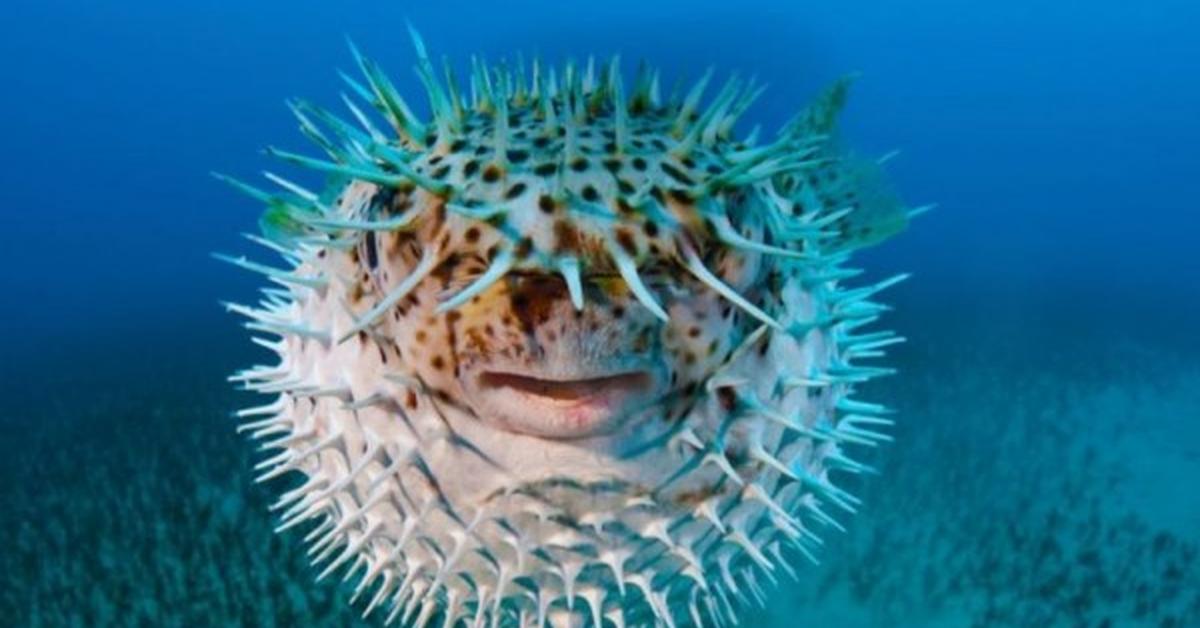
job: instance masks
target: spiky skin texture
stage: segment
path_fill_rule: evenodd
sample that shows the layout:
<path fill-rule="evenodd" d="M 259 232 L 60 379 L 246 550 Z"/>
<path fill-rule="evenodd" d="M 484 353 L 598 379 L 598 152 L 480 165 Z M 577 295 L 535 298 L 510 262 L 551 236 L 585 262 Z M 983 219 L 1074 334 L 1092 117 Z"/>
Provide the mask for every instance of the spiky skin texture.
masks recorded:
<path fill-rule="evenodd" d="M 705 109 L 699 105 L 706 78 L 682 99 L 659 100 L 657 73 L 642 71 L 627 99 L 615 63 L 600 75 L 568 66 L 560 77 L 533 67 L 531 80 L 476 64 L 470 98 L 437 79 L 418 39 L 418 72 L 429 91 L 433 120 L 421 124 L 376 66 L 359 57 L 367 82 L 348 81 L 393 127 L 387 135 L 351 104 L 357 126 L 310 105 L 295 106 L 303 131 L 330 155 L 325 162 L 275 150 L 284 159 L 333 174 L 329 192 L 317 196 L 271 174 L 285 191 L 275 195 L 233 182 L 269 205 L 260 242 L 283 254 L 292 267 L 274 270 L 239 258 L 230 261 L 267 274 L 275 284 L 259 309 L 230 305 L 252 319 L 246 326 L 277 338 L 256 340 L 279 355 L 279 364 L 249 369 L 234 378 L 276 399 L 241 412 L 243 427 L 274 453 L 259 465 L 263 480 L 297 474 L 303 479 L 276 504 L 285 528 L 306 524 L 314 560 L 358 576 L 366 610 L 406 624 L 573 625 L 728 624 L 744 601 L 758 600 L 798 554 L 812 558 L 821 527 L 837 526 L 829 507 L 853 511 L 856 499 L 833 484 L 831 473 L 866 470 L 847 456 L 846 445 L 883 441 L 886 409 L 850 399 L 853 386 L 886 370 L 850 364 L 900 340 L 886 332 L 857 333 L 885 308 L 868 300 L 891 281 L 855 290 L 839 287 L 850 251 L 898 231 L 909 215 L 877 181 L 873 165 L 842 160 L 828 138 L 846 86 L 840 82 L 766 145 L 731 139 L 734 123 L 760 90 L 732 80 Z"/>

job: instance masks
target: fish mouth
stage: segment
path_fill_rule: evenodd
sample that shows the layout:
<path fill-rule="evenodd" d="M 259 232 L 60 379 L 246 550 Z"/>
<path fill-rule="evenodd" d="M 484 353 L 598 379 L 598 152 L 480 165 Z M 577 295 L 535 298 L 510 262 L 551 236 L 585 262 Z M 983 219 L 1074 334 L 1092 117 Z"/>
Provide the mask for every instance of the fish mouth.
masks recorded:
<path fill-rule="evenodd" d="M 641 371 L 629 372 L 592 378 L 560 380 L 556 379 L 546 379 L 505 372 L 487 371 L 480 375 L 480 384 L 485 387 L 508 387 L 520 392 L 566 403 L 584 403 L 593 398 L 610 394 L 614 392 L 643 390 L 649 386 L 651 378 L 648 373 Z"/>
<path fill-rule="evenodd" d="M 495 420 L 502 429 L 518 433 L 553 439 L 569 439 L 600 435 L 616 429 L 631 412 L 655 393 L 657 379 L 650 371 L 638 370 L 570 378 L 551 377 L 547 375 L 488 370 L 475 377 L 475 398 L 484 407 L 476 408 Z"/>

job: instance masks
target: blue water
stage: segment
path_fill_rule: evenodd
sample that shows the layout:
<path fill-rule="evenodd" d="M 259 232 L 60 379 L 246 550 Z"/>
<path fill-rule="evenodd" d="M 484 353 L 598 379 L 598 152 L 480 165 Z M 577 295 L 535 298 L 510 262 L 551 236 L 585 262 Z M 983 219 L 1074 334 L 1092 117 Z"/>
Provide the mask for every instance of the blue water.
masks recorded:
<path fill-rule="evenodd" d="M 879 386 L 878 394 L 895 398 L 904 419 L 871 494 L 877 497 L 842 541 L 832 541 L 825 564 L 779 590 L 761 618 L 784 626 L 805 619 L 865 625 L 1045 624 L 1183 625 L 1200 619 L 1197 585 L 1200 500 L 1192 483 L 1200 476 L 1200 261 L 1197 175 L 1200 171 L 1200 4 L 1185 1 L 832 3 L 737 2 L 460 3 L 447 7 L 391 2 L 77 2 L 9 0 L 0 29 L 0 161 L 0 319 L 7 333 L 0 359 L 0 390 L 8 408 L 0 419 L 0 502 L 16 504 L 0 517 L 0 624 L 68 621 L 70 604 L 82 624 L 128 623 L 118 609 L 147 604 L 167 624 L 349 621 L 343 594 L 329 585 L 312 586 L 295 540 L 237 531 L 264 524 L 264 496 L 243 474 L 250 448 L 233 436 L 226 414 L 240 400 L 227 391 L 222 377 L 254 354 L 217 299 L 249 299 L 257 280 L 208 259 L 210 250 L 242 250 L 236 233 L 255 229 L 258 207 L 211 179 L 210 170 L 242 174 L 280 167 L 259 152 L 265 145 L 304 146 L 282 101 L 296 95 L 332 105 L 341 87 L 335 69 L 351 67 L 345 36 L 382 62 L 405 93 L 419 90 L 403 19 L 414 21 L 433 50 L 463 64 L 472 52 L 495 59 L 522 51 L 549 57 L 621 54 L 628 66 L 645 57 L 673 76 L 696 77 L 706 66 L 757 75 L 771 86 L 750 117 L 771 129 L 844 72 L 861 72 L 843 121 L 847 144 L 869 155 L 902 149 L 889 170 L 907 201 L 940 205 L 903 235 L 861 257 L 874 276 L 907 269 L 916 276 L 895 292 L 892 325 L 913 340 L 895 356 L 902 376 Z M 1043 543 L 1064 527 L 1045 512 L 1058 508 L 1062 517 L 1111 535 L 1095 561 L 1069 548 L 1049 567 L 1044 546 L 998 538 L 981 520 L 1008 522 Z M 980 558 L 969 566 L 931 565 L 960 576 L 961 587 L 917 586 L 931 556 Z M 182 583 L 154 590 L 146 582 L 175 582 L 195 570 L 210 570 L 209 585 L 185 596 Z M 187 552 L 199 521 L 205 530 L 208 561 Z M 906 496 L 909 485 L 937 496 L 920 509 Z M 935 529 L 946 542 L 907 536 L 899 528 Z M 1091 447 L 1100 461 L 1051 464 L 1056 455 L 1073 461 Z M 931 548 L 899 559 L 886 545 Z M 86 583 L 88 591 L 62 590 L 63 582 Z M 1182 589 L 1169 603 L 1151 593 Z"/>

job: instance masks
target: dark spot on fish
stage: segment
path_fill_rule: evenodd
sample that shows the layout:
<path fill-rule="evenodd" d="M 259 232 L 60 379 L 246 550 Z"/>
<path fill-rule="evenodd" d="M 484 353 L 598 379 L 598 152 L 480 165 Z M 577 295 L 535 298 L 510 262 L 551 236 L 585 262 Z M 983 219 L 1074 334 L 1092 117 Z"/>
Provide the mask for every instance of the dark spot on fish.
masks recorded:
<path fill-rule="evenodd" d="M 527 185 L 523 182 L 518 182 L 509 188 L 505 194 L 505 200 L 512 200 L 517 198 L 523 194 L 527 188 Z"/>
<path fill-rule="evenodd" d="M 668 176 L 685 185 L 694 185 L 694 181 L 683 172 L 671 164 L 666 161 L 660 162 L 660 167 Z"/>
<path fill-rule="evenodd" d="M 555 242 L 557 250 L 575 251 L 579 249 L 581 244 L 578 232 L 574 226 L 569 221 L 563 220 L 559 220 L 554 223 Z"/>
<path fill-rule="evenodd" d="M 635 238 L 628 228 L 618 228 L 616 231 L 616 240 L 623 250 L 631 256 L 637 256 L 638 252 Z"/>
<path fill-rule="evenodd" d="M 732 412 L 736 406 L 737 396 L 732 386 L 721 386 L 716 389 L 717 397 L 718 401 L 723 409 L 727 412 Z"/>
<path fill-rule="evenodd" d="M 693 200 L 690 194 L 685 190 L 677 188 L 670 190 L 670 196 L 676 201 L 682 204 L 691 204 Z"/>
<path fill-rule="evenodd" d="M 376 236 L 374 232 L 368 232 L 364 238 L 365 249 L 368 268 L 375 269 L 378 265 L 378 256 L 377 251 Z"/>
<path fill-rule="evenodd" d="M 527 236 L 520 240 L 514 252 L 518 259 L 524 259 L 533 251 L 533 240 Z"/>

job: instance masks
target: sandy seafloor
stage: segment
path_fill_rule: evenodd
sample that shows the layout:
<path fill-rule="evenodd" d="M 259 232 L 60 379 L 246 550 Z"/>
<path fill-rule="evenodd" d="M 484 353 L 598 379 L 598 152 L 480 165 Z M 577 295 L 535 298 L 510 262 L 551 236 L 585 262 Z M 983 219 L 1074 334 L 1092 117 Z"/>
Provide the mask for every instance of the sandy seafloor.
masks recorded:
<path fill-rule="evenodd" d="M 968 298 L 902 287 L 890 323 L 911 339 L 889 359 L 901 374 L 869 386 L 863 396 L 898 409 L 894 443 L 867 457 L 882 470 L 857 486 L 865 504 L 843 533 L 828 530 L 819 567 L 796 560 L 797 581 L 782 573 L 763 610 L 748 612 L 744 626 L 1200 626 L 1200 356 L 1184 310 L 1131 299 L 1043 298 L 1026 294 L 1000 308 L 983 286 Z M 251 399 L 229 390 L 222 375 L 251 355 L 230 320 L 227 328 L 162 329 L 144 333 L 138 346 L 86 339 L 8 364 L 3 386 L 10 411 L 0 428 L 0 615 L 5 626 L 48 625 L 260 626 L 357 625 L 345 585 L 314 582 L 297 533 L 275 536 L 266 509 L 272 491 L 250 483 L 251 445 L 236 435 L 228 411 Z"/>

